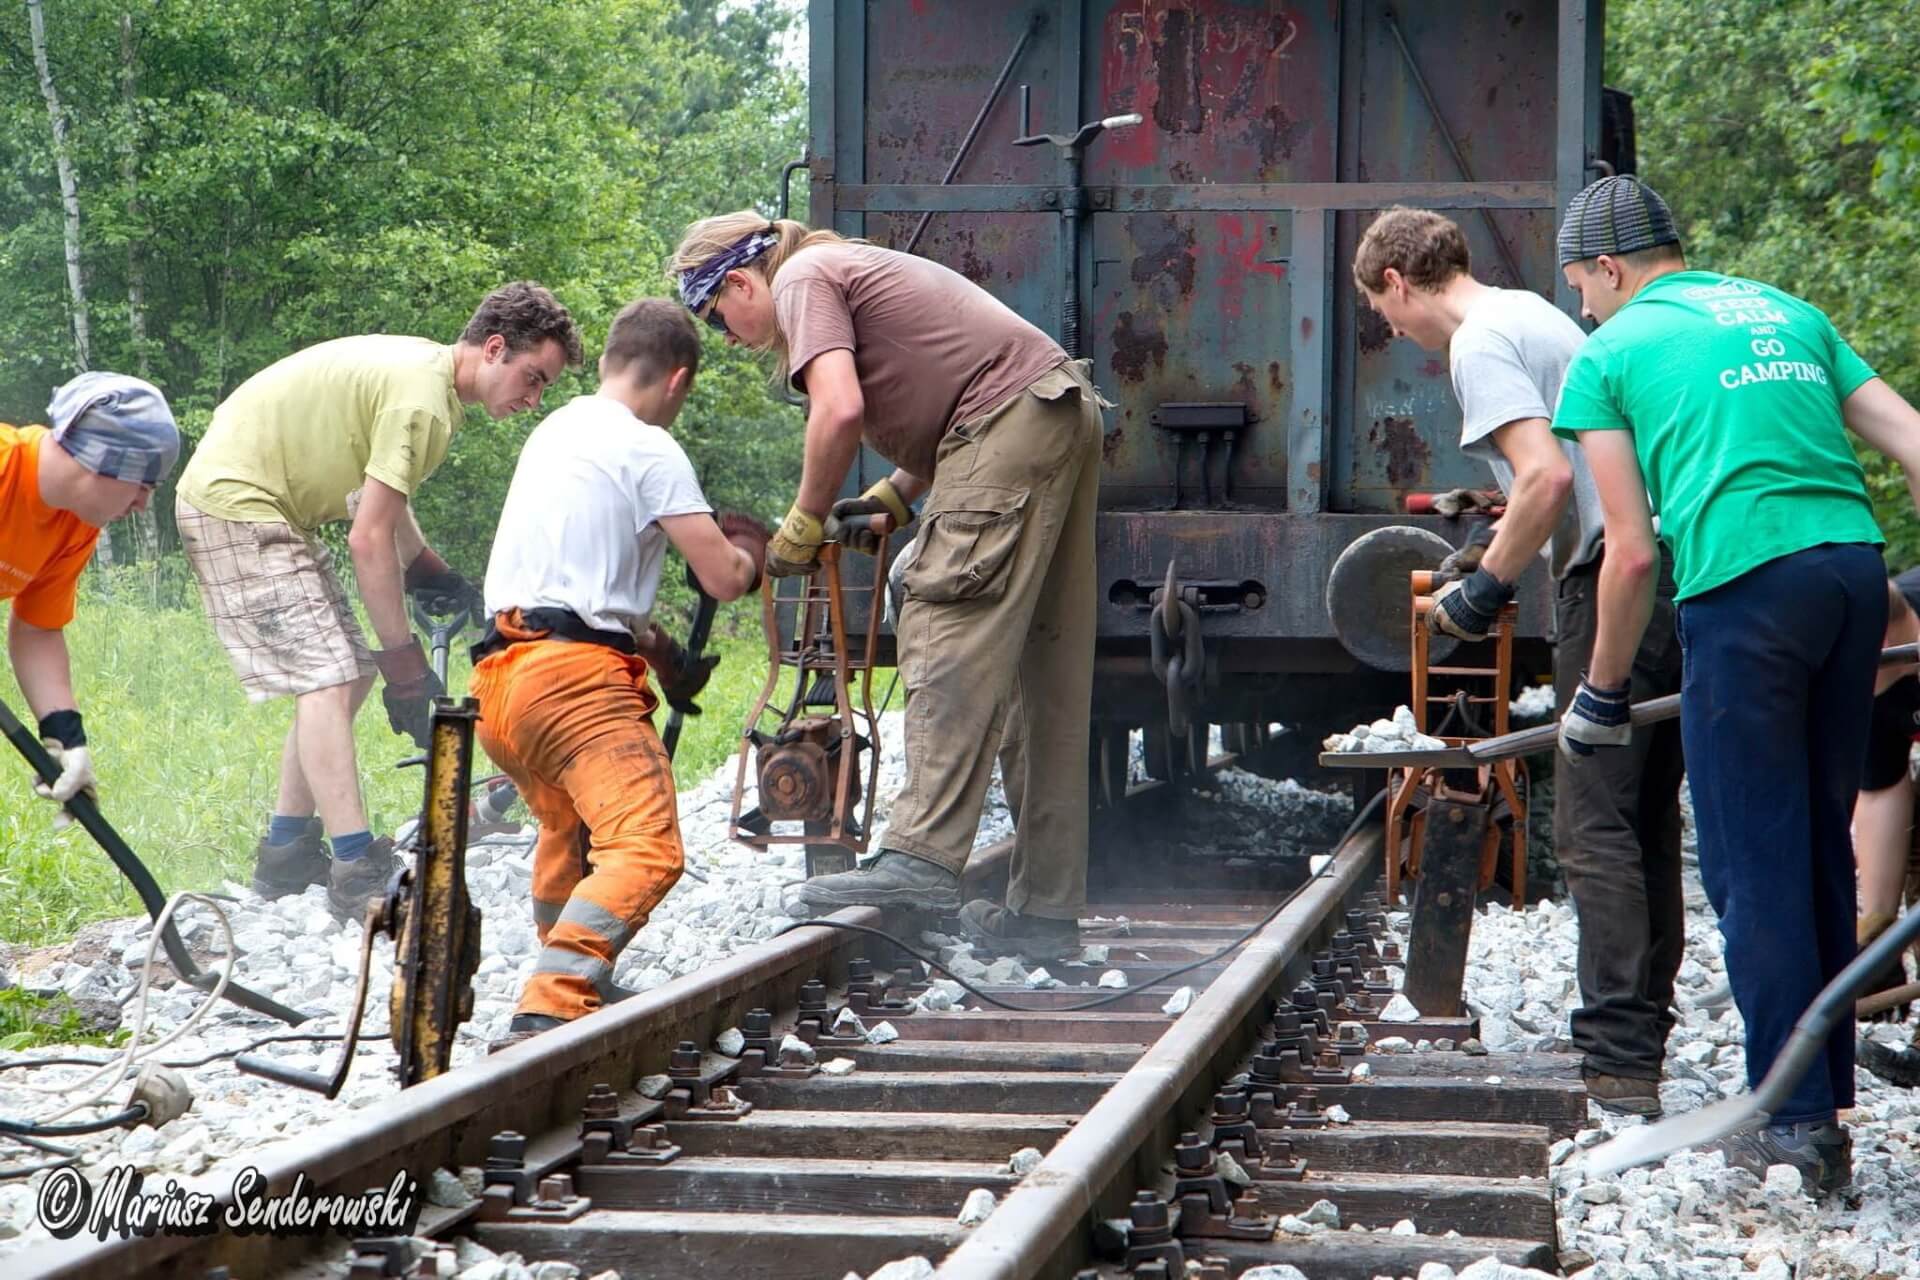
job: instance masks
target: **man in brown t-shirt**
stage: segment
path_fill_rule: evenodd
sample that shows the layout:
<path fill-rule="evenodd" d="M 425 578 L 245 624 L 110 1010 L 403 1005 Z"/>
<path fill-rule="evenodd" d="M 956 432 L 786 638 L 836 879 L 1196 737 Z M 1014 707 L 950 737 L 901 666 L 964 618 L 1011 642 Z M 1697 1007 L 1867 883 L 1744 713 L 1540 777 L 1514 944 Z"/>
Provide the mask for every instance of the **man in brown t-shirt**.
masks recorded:
<path fill-rule="evenodd" d="M 849 541 L 865 549 L 913 518 L 910 503 L 925 492 L 924 524 L 903 575 L 904 597 L 897 628 L 900 669 L 908 690 L 906 726 L 907 775 L 877 857 L 863 870 L 808 880 L 799 896 L 816 909 L 868 904 L 958 911 L 968 934 L 987 948 L 1053 960 L 1077 947 L 1077 916 L 1085 901 L 1088 743 L 1096 600 L 1094 525 L 1102 419 L 1086 369 L 1040 331 L 956 273 L 924 259 L 746 213 L 706 219 L 690 228 L 672 265 L 687 305 L 735 342 L 778 353 L 787 376 L 809 399 L 803 475 L 797 499 L 769 548 L 769 573 L 812 572 L 829 510 L 844 521 L 867 521 Z M 959 876 L 974 842 L 997 747 L 1016 832 L 1007 903 L 959 902 Z M 833 502 L 863 439 L 898 468 L 858 498 Z"/>

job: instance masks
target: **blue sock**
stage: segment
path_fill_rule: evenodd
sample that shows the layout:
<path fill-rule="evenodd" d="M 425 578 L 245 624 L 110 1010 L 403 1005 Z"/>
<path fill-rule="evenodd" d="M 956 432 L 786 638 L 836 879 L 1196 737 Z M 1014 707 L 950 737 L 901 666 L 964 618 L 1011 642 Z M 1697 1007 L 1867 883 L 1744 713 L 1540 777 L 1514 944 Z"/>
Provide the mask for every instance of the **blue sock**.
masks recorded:
<path fill-rule="evenodd" d="M 332 837 L 331 842 L 333 857 L 336 861 L 349 862 L 357 860 L 363 856 L 373 840 L 370 830 L 363 830 L 358 832 Z"/>
<path fill-rule="evenodd" d="M 277 814 L 271 816 L 265 839 L 270 844 L 281 845 L 294 842 L 306 834 L 310 825 L 316 820 L 305 816 L 296 817 Z"/>

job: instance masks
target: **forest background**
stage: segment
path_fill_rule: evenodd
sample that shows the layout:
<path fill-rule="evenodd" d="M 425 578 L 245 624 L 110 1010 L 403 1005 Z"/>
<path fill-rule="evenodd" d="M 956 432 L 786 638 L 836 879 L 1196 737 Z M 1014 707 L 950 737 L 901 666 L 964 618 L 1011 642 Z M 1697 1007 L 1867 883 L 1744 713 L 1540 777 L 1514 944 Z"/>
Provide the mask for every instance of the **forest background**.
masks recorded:
<path fill-rule="evenodd" d="M 804 12 L 791 0 L 574 0 L 542 5 L 454 0 L 0 0 L 0 422 L 40 421 L 51 388 L 86 366 L 139 373 L 164 389 L 190 439 L 203 432 L 214 405 L 252 372 L 309 343 L 362 331 L 453 337 L 485 291 L 510 278 L 540 279 L 581 318 L 591 353 L 621 304 L 668 290 L 660 268 L 684 224 L 704 213 L 776 202 L 781 166 L 801 155 L 805 132 Z M 1608 82 L 1636 96 L 1641 174 L 1674 205 L 1695 264 L 1770 281 L 1815 301 L 1896 388 L 1920 396 L 1920 258 L 1910 247 L 1920 208 L 1920 86 L 1905 50 L 1920 5 L 1852 0 L 1617 0 L 1608 6 Z M 151 519 L 122 521 L 102 543 L 73 632 L 80 700 L 90 719 L 108 811 L 172 889 L 243 879 L 270 799 L 286 707 L 245 703 L 203 619 L 171 527 L 171 489 L 162 488 Z M 762 366 L 712 340 L 680 434 L 714 503 L 778 518 L 798 474 L 800 416 L 771 395 Z M 0 788 L 0 941 L 42 941 L 137 907 L 104 857 L 80 836 L 55 837 L 14 764 Z M 474 413 L 417 503 L 422 526 L 458 569 L 480 576 L 517 451 L 537 414 L 490 423 Z M 678 767 L 684 785 L 725 759 L 765 660 L 752 609 L 725 610 L 723 675 Z M 390 827 L 418 808 L 418 777 L 388 767 L 404 753 L 375 707 L 359 719 L 361 755 L 376 825 Z M 1897 468 L 1864 454 L 1894 566 L 1920 562 L 1920 527 Z M 548 392 L 548 407 L 591 387 L 591 361 Z M 0 696 L 24 708 L 9 674 Z"/>

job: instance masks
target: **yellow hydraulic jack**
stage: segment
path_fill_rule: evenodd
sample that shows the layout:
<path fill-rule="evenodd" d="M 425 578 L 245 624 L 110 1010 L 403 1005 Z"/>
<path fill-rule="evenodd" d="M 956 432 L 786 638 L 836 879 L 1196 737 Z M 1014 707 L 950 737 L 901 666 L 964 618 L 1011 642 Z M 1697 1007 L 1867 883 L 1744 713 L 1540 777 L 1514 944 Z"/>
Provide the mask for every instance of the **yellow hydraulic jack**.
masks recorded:
<path fill-rule="evenodd" d="M 803 843 L 808 877 L 853 870 L 857 856 L 867 849 L 878 768 L 878 716 L 873 703 L 872 682 L 887 576 L 885 544 L 874 558 L 872 587 L 854 589 L 867 594 L 866 629 L 857 652 L 850 647 L 841 566 L 843 546 L 831 540 L 821 547 L 819 568 L 810 576 L 780 580 L 769 576 L 763 584 L 763 620 L 771 654 L 769 675 L 745 727 L 731 815 L 733 838 L 756 848 Z M 794 689 L 783 711 L 770 708 L 784 670 L 795 673 Z M 755 762 L 758 805 L 742 812 L 750 748 Z M 799 583 L 798 593 L 782 594 L 778 582 Z M 783 614 L 792 624 L 784 639 L 780 623 Z M 856 709 L 852 693 L 858 676 L 860 702 Z M 860 757 L 867 752 L 864 785 Z"/>
<path fill-rule="evenodd" d="M 235 1062 L 242 1070 L 334 1098 L 350 1072 L 362 1022 L 375 936 L 384 934 L 395 939 L 395 963 L 390 999 L 390 1032 L 398 1057 L 395 1071 L 403 1088 L 447 1072 L 457 1026 L 473 1016 L 472 982 L 480 961 L 481 912 L 468 899 L 464 868 L 476 701 L 437 699 L 432 712 L 423 810 L 415 842 L 415 865 L 398 867 L 384 895 L 367 907 L 356 990 L 340 1059 L 330 1074 L 297 1069 L 256 1054 L 241 1055 Z"/>

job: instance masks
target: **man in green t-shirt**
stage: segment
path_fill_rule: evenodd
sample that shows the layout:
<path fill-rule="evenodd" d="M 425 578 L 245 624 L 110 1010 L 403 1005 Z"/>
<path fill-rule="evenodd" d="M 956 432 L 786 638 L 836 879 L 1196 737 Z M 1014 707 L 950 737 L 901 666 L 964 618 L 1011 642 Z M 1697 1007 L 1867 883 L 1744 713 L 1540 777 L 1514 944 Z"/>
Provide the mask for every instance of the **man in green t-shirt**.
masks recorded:
<path fill-rule="evenodd" d="M 284 745 L 275 811 L 256 851 L 255 890 L 271 898 L 325 883 L 335 913 L 355 915 L 384 887 L 393 867 L 392 840 L 371 836 L 359 787 L 351 723 L 379 671 L 390 724 L 425 748 L 429 702 L 441 690 L 410 627 L 403 597 L 408 590 L 477 597 L 477 591 L 425 543 L 412 514 L 411 498 L 444 458 L 467 404 L 481 404 L 493 419 L 537 407 L 547 384 L 583 357 L 578 333 L 566 308 L 540 285 L 519 281 L 490 293 L 452 347 L 415 337 L 376 335 L 340 339 L 305 349 L 254 374 L 221 403 L 178 484 L 175 519 L 210 618 L 251 700 L 292 695 L 295 717 Z M 317 530 L 325 524 L 351 521 L 347 541 L 362 602 L 381 648 L 370 651 Z"/>
<path fill-rule="evenodd" d="M 1553 427 L 1583 444 L 1603 506 L 1607 553 L 1600 576 L 1598 629 L 1588 670 L 1560 725 L 1561 749 L 1578 756 L 1630 741 L 1627 676 L 1654 599 L 1655 511 L 1674 557 L 1683 651 L 1682 734 L 1697 827 L 1701 878 L 1720 920 L 1730 984 L 1745 1022 L 1749 1084 L 1765 1076 L 1812 997 L 1855 956 L 1854 877 L 1849 818 L 1864 759 L 1878 650 L 1888 611 L 1881 543 L 1848 427 L 1920 480 L 1920 415 L 1871 371 L 1817 308 L 1765 284 L 1687 268 L 1671 214 L 1659 197 L 1630 176 L 1597 181 L 1572 200 L 1559 235 L 1559 261 L 1587 316 L 1601 324 L 1569 365 Z M 1763 1130 L 1722 1140 L 1728 1162 L 1761 1173 L 1773 1163 L 1793 1164 L 1822 1195 L 1851 1182 L 1851 1143 L 1835 1112 L 1853 1106 L 1853 1027 L 1845 1025 Z"/>

